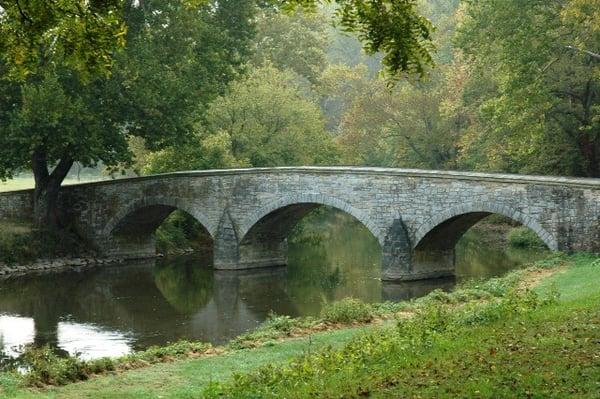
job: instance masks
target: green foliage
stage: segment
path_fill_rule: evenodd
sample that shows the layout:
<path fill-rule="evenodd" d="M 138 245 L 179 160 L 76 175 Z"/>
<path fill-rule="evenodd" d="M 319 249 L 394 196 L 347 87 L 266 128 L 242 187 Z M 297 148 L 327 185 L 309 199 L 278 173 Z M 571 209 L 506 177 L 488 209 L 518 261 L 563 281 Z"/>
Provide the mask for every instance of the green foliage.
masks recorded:
<path fill-rule="evenodd" d="M 28 348 L 22 355 L 23 362 L 28 366 L 28 371 L 24 379 L 25 384 L 29 386 L 62 385 L 76 381 L 84 380 L 88 378 L 90 370 L 84 366 L 84 362 L 74 357 L 60 357 L 55 354 L 53 350 L 46 346 L 42 348 Z"/>
<path fill-rule="evenodd" d="M 126 27 L 122 20 L 123 0 L 96 1 L 70 0 L 52 1 L 0 1 L 1 12 L 0 17 L 0 53 L 12 78 L 23 80 L 49 66 L 65 65 L 77 72 L 85 79 L 95 75 L 107 75 L 113 63 L 113 52 L 125 46 Z"/>
<path fill-rule="evenodd" d="M 287 0 L 283 3 L 289 9 L 294 10 L 300 6 L 309 9 L 314 9 L 320 3 L 335 3 L 337 7 L 335 13 L 335 21 L 344 31 L 356 34 L 363 44 L 363 48 L 370 55 L 381 51 L 384 55 L 382 62 L 389 77 L 394 78 L 403 73 L 416 74 L 424 76 L 429 68 L 433 63 L 431 53 L 433 49 L 431 34 L 433 27 L 429 21 L 418 13 L 417 1 L 413 0 L 390 1 L 327 0 L 322 2 L 317 0 Z"/>
<path fill-rule="evenodd" d="M 345 324 L 353 322 L 368 322 L 372 320 L 374 316 L 372 307 L 370 305 L 366 304 L 359 300 L 352 298 L 345 298 L 343 300 L 326 305 L 321 312 L 321 317 L 325 322 L 336 323 L 341 323 Z"/>
<path fill-rule="evenodd" d="M 57 386 L 89 379 L 93 375 L 102 374 L 121 369 L 128 369 L 161 362 L 171 361 L 205 353 L 211 346 L 206 343 L 183 341 L 161 347 L 153 346 L 143 351 L 113 359 L 109 358 L 103 358 L 87 361 L 74 356 L 60 356 L 47 346 L 41 348 L 27 347 L 19 359 L 20 366 L 27 371 L 17 379 L 12 372 L 3 372 L 0 376 L 7 380 L 7 384 L 15 384 L 18 380 L 18 384 L 31 387 L 43 387 L 49 385 Z"/>
<path fill-rule="evenodd" d="M 252 0 L 238 0 L 220 1 L 216 10 L 209 3 L 191 6 L 182 0 L 157 1 L 147 0 L 136 5 L 130 4 L 117 18 L 127 24 L 127 44 L 122 52 L 111 54 L 109 60 L 96 60 L 111 64 L 111 75 L 95 74 L 86 79 L 81 74 L 73 73 L 75 67 L 59 56 L 54 62 L 42 63 L 35 74 L 17 82 L 11 79 L 10 66 L 0 59 L 0 175 L 3 180 L 24 169 L 32 169 L 36 179 L 35 217 L 40 225 L 46 223 L 51 227 L 61 227 L 57 208 L 59 188 L 72 165 L 77 162 L 84 166 L 94 166 L 100 161 L 108 168 L 127 166 L 132 161 L 128 143 L 130 136 L 140 137 L 147 148 L 157 150 L 187 141 L 194 124 L 201 119 L 207 103 L 223 92 L 229 81 L 241 71 L 243 61 L 247 56 L 256 5 Z M 86 45 L 78 35 L 80 22 L 89 29 L 87 40 L 97 40 L 98 51 L 104 51 L 103 42 L 95 36 L 87 21 L 70 14 L 70 9 L 62 8 L 67 2 L 51 2 L 58 7 L 55 15 L 50 14 L 48 39 L 58 32 L 62 40 L 73 40 L 74 51 L 80 51 L 76 44 Z M 102 19 L 105 8 L 123 7 L 124 2 L 105 2 L 101 4 L 76 2 L 72 6 Z M 64 19 L 66 31 L 53 30 L 54 19 L 60 19 Z M 46 9 L 38 1 L 26 3 L 41 14 Z M 11 29 L 10 20 L 0 19 L 0 29 Z M 21 33 L 24 40 L 31 39 L 30 33 Z M 125 30 L 117 36 L 120 41 L 124 40 Z M 95 53 L 86 54 L 94 61 Z M 9 7 L 16 10 L 12 2 Z"/>
<path fill-rule="evenodd" d="M 202 354 L 212 347 L 210 344 L 199 342 L 193 342 L 183 340 L 164 346 L 153 346 L 143 351 L 122 357 L 116 360 L 117 364 L 121 363 L 125 364 L 140 361 L 150 363 L 154 363 L 174 360 L 172 359 L 183 358 L 196 354 Z"/>
<path fill-rule="evenodd" d="M 455 70 L 443 67 L 432 75 L 429 82 L 404 82 L 391 89 L 381 79 L 369 79 L 365 67 L 349 68 L 331 67 L 324 76 L 322 90 L 326 94 L 328 103 L 337 102 L 342 111 L 337 128 L 339 132 L 338 141 L 341 146 L 345 163 L 379 166 L 412 167 L 439 169 L 454 167 L 458 152 L 456 143 L 460 124 L 460 115 L 444 110 L 444 103 L 452 94 L 454 88 L 447 75 Z"/>
<path fill-rule="evenodd" d="M 524 4 L 519 1 L 486 0 L 465 2 L 464 15 L 459 31 L 458 42 L 471 66 L 473 79 L 468 83 L 470 92 L 465 99 L 474 116 L 474 124 L 467 132 L 464 143 L 467 158 L 478 154 L 474 163 L 482 168 L 523 173 L 562 174 L 574 174 L 586 176 L 598 176 L 600 172 L 600 147 L 598 118 L 600 58 L 595 58 L 583 50 L 595 48 L 600 38 L 599 15 L 588 11 L 600 5 L 597 0 L 572 1 L 565 4 L 559 1 L 531 1 Z"/>
<path fill-rule="evenodd" d="M 544 248 L 545 246 L 544 242 L 540 239 L 536 233 L 530 229 L 526 227 L 518 227 L 511 230 L 508 234 L 508 240 L 511 246 L 521 248 Z"/>
<path fill-rule="evenodd" d="M 175 148 L 152 156 L 146 170 L 151 173 L 182 169 L 198 169 L 237 166 L 274 166 L 320 164 L 330 164 L 336 162 L 336 150 L 332 140 L 326 131 L 320 109 L 303 94 L 294 74 L 288 71 L 281 71 L 269 65 L 250 70 L 245 77 L 232 83 L 227 94 L 223 95 L 212 102 L 207 112 L 205 122 L 196 126 L 195 143 L 182 148 Z M 208 151 L 208 143 L 212 143 L 213 152 Z"/>
<path fill-rule="evenodd" d="M 235 350 L 256 347 L 274 340 L 284 338 L 289 336 L 295 331 L 299 329 L 304 329 L 313 327 L 318 321 L 312 318 L 294 318 L 284 315 L 278 315 L 271 312 L 266 320 L 255 330 L 241 335 L 232 340 L 228 345 L 228 347 Z"/>
<path fill-rule="evenodd" d="M 254 42 L 254 53 L 252 57 L 252 63 L 257 66 L 266 66 L 270 64 L 280 70 L 289 70 L 313 84 L 317 82 L 327 64 L 327 48 L 329 40 L 327 21 L 322 14 L 297 12 L 293 14 L 277 13 L 271 11 L 263 14 L 257 23 L 257 32 Z"/>

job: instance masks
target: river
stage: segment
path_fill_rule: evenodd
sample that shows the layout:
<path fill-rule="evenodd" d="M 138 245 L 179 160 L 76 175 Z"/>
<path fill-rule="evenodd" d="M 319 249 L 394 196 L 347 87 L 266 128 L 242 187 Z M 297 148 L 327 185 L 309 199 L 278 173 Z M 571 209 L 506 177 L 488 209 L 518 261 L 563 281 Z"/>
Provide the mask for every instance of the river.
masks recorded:
<path fill-rule="evenodd" d="M 95 269 L 25 277 L 0 282 L 0 361 L 16 356 L 24 344 L 50 345 L 63 353 L 78 354 L 85 359 L 126 354 L 132 351 L 183 339 L 197 340 L 220 344 L 259 325 L 271 312 L 293 316 L 318 315 L 323 305 L 350 296 L 369 302 L 404 300 L 424 295 L 437 288 L 449 290 L 461 279 L 490 277 L 501 274 L 544 256 L 544 251 L 508 249 L 481 241 L 478 234 L 467 234 L 456 247 L 456 278 L 399 283 L 387 283 L 380 280 L 380 251 L 376 239 L 357 221 L 341 213 L 322 213 L 307 219 L 290 239 L 288 267 L 236 271 L 216 271 L 212 269 L 209 254 L 143 261 Z"/>

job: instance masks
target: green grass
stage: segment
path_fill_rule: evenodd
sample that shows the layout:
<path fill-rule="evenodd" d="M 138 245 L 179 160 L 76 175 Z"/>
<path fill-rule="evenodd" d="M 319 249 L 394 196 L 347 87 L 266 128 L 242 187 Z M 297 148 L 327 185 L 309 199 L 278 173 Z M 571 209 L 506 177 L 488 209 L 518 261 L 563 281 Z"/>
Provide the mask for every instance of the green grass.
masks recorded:
<path fill-rule="evenodd" d="M 19 177 L 12 179 L 4 182 L 0 181 L 0 192 L 14 191 L 19 190 L 30 189 L 34 187 L 34 182 L 33 178 L 24 178 Z"/>
<path fill-rule="evenodd" d="M 257 349 L 237 351 L 226 355 L 167 363 L 93 379 L 84 382 L 42 391 L 36 390 L 23 391 L 15 389 L 14 394 L 5 396 L 12 398 L 97 398 L 101 399 L 114 398 L 188 398 L 196 396 L 212 381 L 221 381 L 230 378 L 234 372 L 244 372 L 253 370 L 262 365 L 282 363 L 294 356 L 315 351 L 325 346 L 340 346 L 365 329 L 363 328 L 352 328 L 325 333 L 315 334 L 309 337 L 281 342 L 275 342 Z M 10 384 L 5 382 L 5 386 Z"/>
<path fill-rule="evenodd" d="M 26 398 L 187 398 L 214 397 L 250 398 L 355 397 L 488 397 L 492 398 L 535 397 L 572 397 L 591 398 L 600 397 L 600 261 L 589 254 L 569 257 L 553 257 L 537 264 L 537 270 L 544 270 L 568 264 L 568 268 L 546 279 L 533 291 L 514 290 L 524 271 L 513 272 L 506 277 L 471 283 L 453 293 L 435 292 L 424 298 L 402 305 L 376 305 L 372 314 L 409 309 L 418 313 L 414 318 L 388 322 L 383 326 L 368 326 L 314 334 L 309 338 L 278 340 L 297 328 L 314 322 L 273 315 L 255 336 L 247 335 L 244 342 L 255 338 L 264 345 L 254 349 L 231 349 L 224 355 L 177 361 L 99 377 L 80 383 L 38 391 L 17 387 L 18 381 L 7 374 L 0 374 L 0 386 L 4 387 L 5 397 Z M 345 308 L 334 315 L 348 313 Z"/>
<path fill-rule="evenodd" d="M 0 180 L 0 192 L 4 192 L 21 190 L 30 189 L 34 188 L 34 182 L 33 177 L 16 177 L 16 178 L 8 180 L 4 182 Z M 94 178 L 82 178 L 79 180 L 72 178 L 67 178 L 63 183 L 63 185 L 68 185 L 84 183 L 97 181 L 100 179 Z"/>

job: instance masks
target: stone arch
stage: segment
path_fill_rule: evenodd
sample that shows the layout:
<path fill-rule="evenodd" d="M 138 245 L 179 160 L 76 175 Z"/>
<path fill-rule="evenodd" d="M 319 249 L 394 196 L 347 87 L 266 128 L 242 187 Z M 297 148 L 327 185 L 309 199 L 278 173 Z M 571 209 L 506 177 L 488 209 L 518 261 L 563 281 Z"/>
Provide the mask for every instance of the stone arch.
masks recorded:
<path fill-rule="evenodd" d="M 197 220 L 206 230 L 210 234 L 211 238 L 214 238 L 217 227 L 200 211 L 186 202 L 175 198 L 166 198 L 156 199 L 151 197 L 132 202 L 117 212 L 107 223 L 102 231 L 102 234 L 105 238 L 111 236 L 120 223 L 126 218 L 137 211 L 150 207 L 163 206 L 173 208 L 173 210 L 180 210 L 185 212 Z"/>
<path fill-rule="evenodd" d="M 419 226 L 414 235 L 413 246 L 413 250 L 417 247 L 427 235 L 434 231 L 437 227 L 453 218 L 469 214 L 499 214 L 510 218 L 533 230 L 544 242 L 550 250 L 558 250 L 558 244 L 555 238 L 533 218 L 522 213 L 510 207 L 504 205 L 480 203 L 465 204 L 448 209 L 435 215 Z"/>
<path fill-rule="evenodd" d="M 238 236 L 241 242 L 255 225 L 269 215 L 281 209 L 291 206 L 305 204 L 323 205 L 332 207 L 342 211 L 352 216 L 364 225 L 377 239 L 383 249 L 385 242 L 385 235 L 381 230 L 367 214 L 344 201 L 337 198 L 319 194 L 297 194 L 295 195 L 288 195 L 271 202 L 251 213 L 252 214 L 239 224 L 238 229 Z"/>

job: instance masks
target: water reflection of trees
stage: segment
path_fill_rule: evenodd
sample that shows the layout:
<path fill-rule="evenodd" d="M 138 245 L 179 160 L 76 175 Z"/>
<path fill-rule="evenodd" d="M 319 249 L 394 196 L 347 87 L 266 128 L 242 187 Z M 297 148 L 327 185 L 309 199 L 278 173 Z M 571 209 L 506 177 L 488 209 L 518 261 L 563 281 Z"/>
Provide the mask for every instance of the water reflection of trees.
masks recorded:
<path fill-rule="evenodd" d="M 158 265 L 154 272 L 154 278 L 156 286 L 171 306 L 176 310 L 182 313 L 187 314 L 199 311 L 212 299 L 214 287 L 213 284 L 213 271 L 209 264 L 204 264 L 200 263 L 195 267 L 190 267 L 185 259 L 177 259 L 168 264 Z"/>
<path fill-rule="evenodd" d="M 481 239 L 477 233 L 469 231 L 458 243 L 456 249 L 456 274 L 458 278 L 462 278 L 466 277 L 470 278 L 479 277 L 483 278 L 501 275 L 522 265 L 528 263 L 541 259 L 547 255 L 548 251 L 540 249 L 527 249 L 507 247 L 500 245 L 492 245 L 487 241 Z"/>
<path fill-rule="evenodd" d="M 303 298 L 298 303 L 303 314 L 317 314 L 324 303 L 331 302 L 350 296 L 367 301 L 379 301 L 381 297 L 380 267 L 381 263 L 381 253 L 378 241 L 360 222 L 345 213 L 330 209 L 320 209 L 306 218 L 290 240 L 289 254 L 288 289 L 292 298 Z"/>

